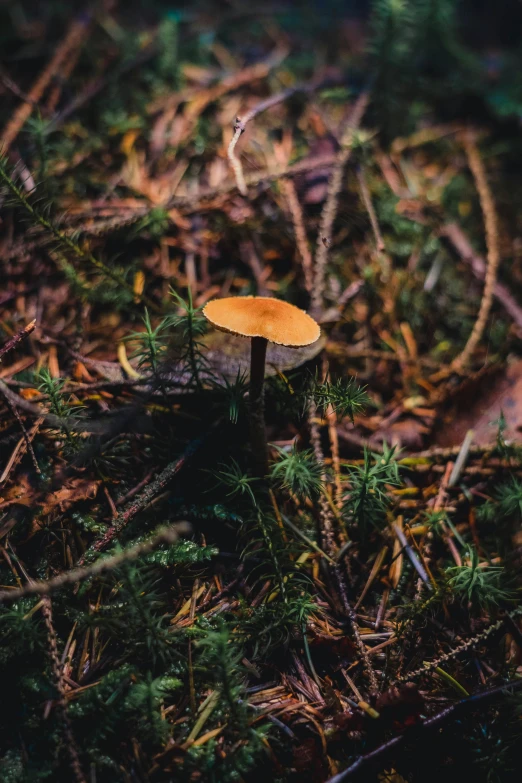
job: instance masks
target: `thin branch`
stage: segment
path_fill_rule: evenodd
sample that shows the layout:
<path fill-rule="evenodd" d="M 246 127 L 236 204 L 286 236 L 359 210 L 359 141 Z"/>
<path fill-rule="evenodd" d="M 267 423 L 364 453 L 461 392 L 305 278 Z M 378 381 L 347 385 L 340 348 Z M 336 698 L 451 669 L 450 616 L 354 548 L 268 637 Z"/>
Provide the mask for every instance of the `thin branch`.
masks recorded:
<path fill-rule="evenodd" d="M 297 246 L 301 260 L 304 278 L 305 286 L 311 296 L 313 289 L 313 261 L 305 229 L 302 209 L 297 194 L 294 183 L 290 178 L 284 178 L 281 182 L 281 188 L 284 195 L 293 221 L 294 231 Z"/>
<path fill-rule="evenodd" d="M 353 108 L 349 122 L 341 140 L 341 148 L 337 156 L 329 181 L 326 201 L 321 216 L 321 221 L 317 241 L 317 248 L 315 258 L 315 278 L 312 299 L 312 313 L 319 314 L 322 310 L 326 267 L 334 224 L 337 213 L 339 196 L 342 186 L 344 170 L 352 151 L 351 145 L 353 134 L 359 125 L 369 102 L 369 94 L 366 90 L 358 98 Z"/>
<path fill-rule="evenodd" d="M 110 430 L 111 425 L 116 425 L 118 421 L 122 422 L 128 420 L 129 416 L 136 414 L 136 407 L 131 408 L 113 417 L 109 420 L 82 420 L 76 417 L 64 418 L 46 411 L 15 393 L 1 378 L 0 381 L 0 391 L 4 396 L 14 406 L 32 415 L 37 418 L 43 417 L 48 426 L 59 429 L 67 428 L 71 431 L 78 432 L 83 432 L 93 434 L 107 434 Z M 130 382 L 123 382 L 117 385 L 127 386 L 141 383 L 137 380 L 134 384 Z M 100 384 L 101 388 L 107 384 Z"/>
<path fill-rule="evenodd" d="M 192 441 L 178 459 L 170 463 L 145 490 L 138 495 L 116 518 L 113 525 L 105 531 L 101 538 L 97 540 L 83 556 L 79 562 L 80 566 L 84 563 L 89 554 L 101 551 L 107 547 L 138 513 L 147 507 L 156 496 L 167 486 L 186 464 L 189 459 L 194 455 L 206 439 L 207 434 Z"/>
<path fill-rule="evenodd" d="M 385 244 L 377 219 L 376 213 L 372 201 L 363 166 L 362 165 L 357 167 L 357 175 L 362 199 L 370 220 L 371 225 L 377 249 L 380 252 L 385 251 Z"/>
<path fill-rule="evenodd" d="M 349 601 L 343 578 L 339 567 L 336 563 L 331 568 L 340 596 L 344 611 L 350 624 L 362 661 L 370 682 L 370 687 L 373 692 L 378 692 L 378 682 L 358 625 L 356 613 Z M 333 526 L 334 516 L 324 492 L 319 497 L 319 512 L 321 537 L 324 549 L 331 558 L 335 560 L 336 550 Z M 316 460 L 320 465 L 324 467 L 324 456 L 320 440 L 320 434 L 317 422 L 317 411 L 314 403 L 309 404 L 308 417 L 311 441 Z M 326 480 L 326 472 L 323 472 L 323 480 Z"/>
<path fill-rule="evenodd" d="M 201 188 L 196 195 L 173 196 L 165 206 L 166 209 L 176 208 L 184 215 L 190 215 L 197 212 L 219 208 L 226 197 L 237 190 L 237 181 L 225 183 L 215 188 Z M 310 158 L 305 158 L 291 165 L 272 171 L 253 172 L 245 176 L 245 181 L 248 187 L 267 186 L 284 178 L 293 177 L 320 169 L 329 167 L 335 162 L 336 158 L 334 154 L 329 153 Z M 103 232 L 107 228 L 114 229 L 147 217 L 151 210 L 144 206 L 125 216 L 116 216 L 106 221 L 102 220 L 81 227 L 82 233 L 86 235 L 96 235 L 99 230 Z M 83 218 L 91 220 L 93 208 L 91 203 L 86 211 L 73 213 L 79 219 Z M 17 253 L 29 248 L 25 246 L 16 248 Z M 10 257 L 16 257 L 13 251 Z"/>
<path fill-rule="evenodd" d="M 227 150 L 227 154 L 231 166 L 233 170 L 238 190 L 243 196 L 247 196 L 247 188 L 241 163 L 235 152 L 235 148 L 240 136 L 241 136 L 244 131 L 244 124 L 237 116 L 234 128 L 234 133 Z"/>
<path fill-rule="evenodd" d="M 71 766 L 76 783 L 87 783 L 80 762 L 78 750 L 72 729 L 67 707 L 66 693 L 65 692 L 62 668 L 57 647 L 57 639 L 52 616 L 52 604 L 49 596 L 45 595 L 42 599 L 42 612 L 47 630 L 47 634 L 49 645 L 49 654 L 53 676 L 58 695 L 57 703 L 61 714 L 68 753 L 71 761 Z"/>
<path fill-rule="evenodd" d="M 497 216 L 494 202 L 487 178 L 485 170 L 473 133 L 469 131 L 462 134 L 462 141 L 467 157 L 469 167 L 472 172 L 479 197 L 485 225 L 487 250 L 487 266 L 484 289 L 478 315 L 475 324 L 466 344 L 460 355 L 455 359 L 452 365 L 453 369 L 459 371 L 465 368 L 483 335 L 491 308 L 495 288 L 500 257 Z"/>
<path fill-rule="evenodd" d="M 384 756 L 390 751 L 404 743 L 407 738 L 411 738 L 426 729 L 435 728 L 457 713 L 468 707 L 472 707 L 476 704 L 491 700 L 509 691 L 513 692 L 522 689 L 522 678 L 478 694 L 473 695 L 458 702 L 446 708 L 430 718 L 424 720 L 412 729 L 394 737 L 365 755 L 358 758 L 350 767 L 328 779 L 327 783 L 343 783 L 350 778 L 363 767 L 372 763 Z"/>
<path fill-rule="evenodd" d="M 108 277 L 132 293 L 134 299 L 135 293 L 133 286 L 121 275 L 113 270 L 87 250 L 85 251 L 65 232 L 61 230 L 38 209 L 30 202 L 25 194 L 9 174 L 2 160 L 0 158 L 0 179 L 7 187 L 18 203 L 27 211 L 31 218 L 52 236 L 60 244 L 68 249 L 77 259 L 86 261 Z M 139 299 L 155 312 L 161 311 L 158 305 L 142 294 Z"/>
<path fill-rule="evenodd" d="M 146 108 L 147 114 L 153 114 L 177 108 L 181 103 L 194 104 L 191 113 L 199 112 L 198 114 L 212 102 L 216 101 L 230 92 L 265 78 L 271 70 L 280 65 L 288 55 L 289 51 L 284 45 L 277 45 L 267 58 L 223 76 L 217 83 L 207 89 L 202 96 L 200 88 L 192 87 L 180 92 L 170 93 L 166 96 L 162 96 L 152 101 Z"/>
<path fill-rule="evenodd" d="M 0 361 L 5 354 L 17 346 L 21 342 L 27 338 L 34 330 L 36 326 L 36 319 L 28 324 L 7 341 L 4 345 L 0 347 Z"/>
<path fill-rule="evenodd" d="M 2 146 L 5 152 L 11 146 L 29 117 L 35 104 L 39 102 L 54 76 L 59 72 L 64 62 L 74 50 L 80 47 L 85 37 L 85 31 L 90 22 L 90 16 L 82 12 L 71 24 L 64 38 L 58 46 L 51 60 L 32 87 L 27 95 L 28 100 L 20 105 L 0 135 Z"/>
<path fill-rule="evenodd" d="M 449 223 L 440 232 L 441 237 L 446 238 L 462 259 L 466 263 L 471 267 L 472 271 L 476 278 L 482 281 L 485 279 L 487 267 L 486 263 L 482 257 L 475 253 L 468 239 L 460 227 L 454 223 Z M 507 287 L 496 281 L 493 290 L 493 294 L 520 329 L 522 329 L 522 309 Z"/>
<path fill-rule="evenodd" d="M 24 452 L 21 447 L 25 444 L 26 449 L 29 453 L 34 467 L 37 474 L 41 473 L 32 445 L 32 441 L 43 419 L 41 417 L 37 426 L 33 428 L 32 436 L 30 436 L 26 429 L 18 410 L 8 397 L 4 396 L 6 404 L 12 414 L 16 419 L 20 428 L 23 438 L 19 443 L 9 462 L 4 471 L 0 476 L 0 485 L 6 479 L 13 467 L 17 459 L 20 460 Z M 0 393 L 4 390 L 0 386 Z"/>
<path fill-rule="evenodd" d="M 227 154 L 235 176 L 237 186 L 241 194 L 247 196 L 247 182 L 245 179 L 242 167 L 241 162 L 235 153 L 235 148 L 240 137 L 245 130 L 247 124 L 258 115 L 268 109 L 278 104 L 283 102 L 296 93 L 307 93 L 312 92 L 331 83 L 331 79 L 327 82 L 303 84 L 293 87 L 288 88 L 256 104 L 242 119 L 237 116 L 234 126 L 234 134 L 228 147 Z"/>
<path fill-rule="evenodd" d="M 522 608 L 518 608 L 489 626 L 482 632 L 464 642 L 449 652 L 442 655 L 422 667 L 398 677 L 394 682 L 407 682 L 417 678 L 433 671 L 442 664 L 450 660 L 471 648 L 485 639 L 490 635 L 501 628 L 507 619 L 512 619 L 522 613 Z"/>
<path fill-rule="evenodd" d="M 0 591 L 0 603 L 15 601 L 30 595 L 41 595 L 46 596 L 67 585 L 79 582 L 117 568 L 126 562 L 134 560 L 154 550 L 162 543 L 172 544 L 178 539 L 180 533 L 186 533 L 189 529 L 188 523 L 178 523 L 172 526 L 161 528 L 158 533 L 146 541 L 129 548 L 111 557 L 101 558 L 91 565 L 74 568 L 59 575 L 49 580 L 35 581 L 30 582 L 22 588 Z"/>

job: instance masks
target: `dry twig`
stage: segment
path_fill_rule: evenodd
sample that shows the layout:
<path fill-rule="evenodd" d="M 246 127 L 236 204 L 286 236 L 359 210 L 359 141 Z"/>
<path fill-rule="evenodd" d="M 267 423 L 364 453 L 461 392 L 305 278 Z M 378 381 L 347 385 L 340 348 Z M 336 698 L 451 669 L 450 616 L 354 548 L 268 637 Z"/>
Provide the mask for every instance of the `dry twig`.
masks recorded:
<path fill-rule="evenodd" d="M 186 523 L 176 523 L 178 524 L 160 529 L 158 533 L 146 541 L 129 548 L 113 556 L 99 559 L 93 564 L 72 569 L 46 581 L 32 581 L 23 587 L 11 590 L 0 591 L 0 603 L 13 601 L 29 595 L 48 595 L 66 585 L 73 584 L 117 568 L 122 565 L 152 551 L 162 543 L 174 543 L 178 538 L 180 533 L 188 532 L 189 528 Z"/>
<path fill-rule="evenodd" d="M 358 625 L 356 613 L 349 601 L 343 578 L 339 566 L 335 564 L 332 568 L 333 574 L 345 612 L 350 624 L 362 661 L 370 682 L 371 692 L 378 692 L 378 682 Z M 334 514 L 323 491 L 319 500 L 319 516 L 321 524 L 321 536 L 324 549 L 335 560 L 336 550 L 333 525 Z M 321 446 L 319 428 L 317 422 L 317 411 L 313 402 L 309 407 L 308 416 L 311 441 L 316 459 L 320 465 L 324 465 L 324 455 Z M 322 480 L 326 478 L 325 472 Z"/>
<path fill-rule="evenodd" d="M 454 223 L 445 225 L 439 234 L 448 240 L 460 256 L 464 262 L 470 265 L 475 277 L 481 281 L 485 279 L 487 270 L 487 265 L 483 258 L 476 254 L 471 245 L 468 239 L 460 227 Z M 493 288 L 493 294 L 520 329 L 522 329 L 522 309 L 506 286 L 496 281 Z"/>
<path fill-rule="evenodd" d="M 519 691 L 522 687 L 522 680 L 515 680 L 492 689 L 466 698 L 450 706 L 433 716 L 424 720 L 410 731 L 399 734 L 365 755 L 360 757 L 346 769 L 330 778 L 326 783 L 343 783 L 350 778 L 363 767 L 377 760 L 405 742 L 407 737 L 411 737 L 413 733 L 418 733 L 423 730 L 437 727 L 449 718 L 467 707 L 471 707 L 478 703 L 485 702 L 503 694 L 507 691 Z"/>
<path fill-rule="evenodd" d="M 468 163 L 473 175 L 478 193 L 485 224 L 487 251 L 487 266 L 483 296 L 476 321 L 471 334 L 461 354 L 457 356 L 452 365 L 453 369 L 461 371 L 465 368 L 482 337 L 491 308 L 495 288 L 500 257 L 497 216 L 494 202 L 487 179 L 485 169 L 472 131 L 467 131 L 461 137 L 467 157 Z"/>
<path fill-rule="evenodd" d="M 36 326 L 36 319 L 28 324 L 21 330 L 8 340 L 0 349 L 0 360 L 8 352 L 17 346 L 21 342 L 27 338 L 34 330 Z"/>
<path fill-rule="evenodd" d="M 245 130 L 247 124 L 258 115 L 268 109 L 278 104 L 283 102 L 293 95 L 300 92 L 308 93 L 318 89 L 324 85 L 324 83 L 311 83 L 291 87 L 264 100 L 255 105 L 242 119 L 237 116 L 234 128 L 234 134 L 229 145 L 227 152 L 228 157 L 235 176 L 237 187 L 242 195 L 247 195 L 247 185 L 242 168 L 241 162 L 235 153 L 235 148 L 240 137 Z"/>
<path fill-rule="evenodd" d="M 20 132 L 32 112 L 34 105 L 39 102 L 54 76 L 58 73 L 70 54 L 80 47 L 85 37 L 86 28 L 90 22 L 89 14 L 82 13 L 71 24 L 68 31 L 56 50 L 51 60 L 32 87 L 27 95 L 28 100 L 20 105 L 0 135 L 3 149 L 7 151 Z"/>
<path fill-rule="evenodd" d="M 297 194 L 294 183 L 290 178 L 283 178 L 281 182 L 281 188 L 284 195 L 292 218 L 296 242 L 301 259 L 304 277 L 305 287 L 311 296 L 313 289 L 313 261 L 305 229 L 302 209 Z"/>
<path fill-rule="evenodd" d="M 325 274 L 329 247 L 335 219 L 337 214 L 339 196 L 341 189 L 344 169 L 351 155 L 351 145 L 353 133 L 359 126 L 369 101 L 369 92 L 363 92 L 354 105 L 349 122 L 341 140 L 341 148 L 337 156 L 329 182 L 326 201 L 321 216 L 321 222 L 317 240 L 317 248 L 315 258 L 315 267 L 314 288 L 312 298 L 312 313 L 319 314 L 323 306 L 323 298 L 325 283 Z"/>
<path fill-rule="evenodd" d="M 62 719 L 66 741 L 67 749 L 70 758 L 71 766 L 76 783 L 87 783 L 86 779 L 83 773 L 79 757 L 79 755 L 68 713 L 66 695 L 64 685 L 62 668 L 57 647 L 57 638 L 52 617 L 52 604 L 49 595 L 42 596 L 42 612 L 47 631 L 47 636 L 49 644 L 49 653 L 55 686 L 58 693 L 58 697 L 57 701 Z"/>
<path fill-rule="evenodd" d="M 369 188 L 367 182 L 364 169 L 361 165 L 357 169 L 357 175 L 362 199 L 369 217 L 377 249 L 380 253 L 385 250 L 385 244 L 377 219 L 375 209 L 373 205 Z"/>

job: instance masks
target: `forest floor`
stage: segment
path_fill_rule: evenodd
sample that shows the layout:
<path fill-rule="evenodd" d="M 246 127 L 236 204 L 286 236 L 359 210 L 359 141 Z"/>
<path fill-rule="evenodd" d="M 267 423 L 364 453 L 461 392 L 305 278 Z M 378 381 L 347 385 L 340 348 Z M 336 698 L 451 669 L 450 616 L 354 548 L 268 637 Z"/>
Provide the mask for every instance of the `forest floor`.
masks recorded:
<path fill-rule="evenodd" d="M 164 10 L 161 3 L 103 3 L 74 17 L 60 4 L 11 3 L 2 8 L 0 289 L 0 779 L 6 783 L 150 781 L 389 781 L 518 780 L 522 706 L 522 529 L 522 225 L 520 92 L 512 80 L 517 61 L 510 34 L 479 13 L 468 36 L 456 3 L 383 0 L 359 17 L 333 3 L 330 13 L 286 6 L 249 12 L 240 5 L 196 3 L 189 11 Z M 249 341 L 211 329 L 201 309 L 213 298 L 251 295 L 281 298 L 311 313 L 321 327 L 320 340 L 299 350 L 269 345 L 265 387 L 268 476 L 253 472 L 249 441 Z"/>

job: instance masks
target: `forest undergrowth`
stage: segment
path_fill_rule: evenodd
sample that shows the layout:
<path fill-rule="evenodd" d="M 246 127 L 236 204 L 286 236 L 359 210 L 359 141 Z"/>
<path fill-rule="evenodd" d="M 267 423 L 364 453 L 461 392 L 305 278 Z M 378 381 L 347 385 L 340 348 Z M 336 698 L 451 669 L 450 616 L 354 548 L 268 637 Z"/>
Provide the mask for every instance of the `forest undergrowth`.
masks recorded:
<path fill-rule="evenodd" d="M 286 3 L 249 8 L 241 2 L 36 4 L 17 0 L 0 7 L 0 263 L 0 783 L 181 783 L 386 781 L 390 783 L 473 780 L 479 783 L 520 780 L 522 731 L 522 361 L 522 176 L 521 5 L 429 0 Z M 213 299 L 238 296 L 274 297 L 308 311 L 322 329 L 320 339 L 298 348 L 268 344 L 263 408 L 256 412 L 250 380 L 250 340 L 214 329 L 203 309 Z M 259 470 L 259 431 L 269 468 Z"/>

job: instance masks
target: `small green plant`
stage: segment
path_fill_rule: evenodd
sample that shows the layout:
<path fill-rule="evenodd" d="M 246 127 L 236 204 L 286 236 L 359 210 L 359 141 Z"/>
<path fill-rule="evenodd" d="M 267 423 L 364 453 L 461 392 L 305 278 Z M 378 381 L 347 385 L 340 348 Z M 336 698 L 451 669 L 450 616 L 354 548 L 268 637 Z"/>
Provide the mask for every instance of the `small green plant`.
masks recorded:
<path fill-rule="evenodd" d="M 364 534 L 371 527 L 381 527 L 385 514 L 390 502 L 386 486 L 400 486 L 401 482 L 395 447 L 388 447 L 384 442 L 382 454 L 374 453 L 365 448 L 363 465 L 348 465 L 350 488 L 344 499 L 343 512 Z"/>
<path fill-rule="evenodd" d="M 168 324 L 167 319 L 163 318 L 155 328 L 152 327 L 148 310 L 146 308 L 142 321 L 145 327 L 144 331 L 135 332 L 127 336 L 125 340 L 136 341 L 140 344 L 132 356 L 138 359 L 138 369 L 142 370 L 145 369 L 149 370 L 153 375 L 157 376 L 161 359 L 167 347 L 167 336 L 166 331 Z"/>
<path fill-rule="evenodd" d="M 497 526 L 501 526 L 508 522 L 519 522 L 522 518 L 522 480 L 512 475 L 510 479 L 498 485 L 493 492 L 493 498 L 489 500 L 478 509 L 478 517 L 480 520 L 492 523 Z"/>
<path fill-rule="evenodd" d="M 468 547 L 468 554 L 469 564 L 447 568 L 446 572 L 449 577 L 448 584 L 457 600 L 464 601 L 482 609 L 493 609 L 510 599 L 510 591 L 501 585 L 505 581 L 504 569 L 501 567 L 488 565 L 484 567 L 480 563 L 477 551 L 473 547 Z"/>
<path fill-rule="evenodd" d="M 234 636 L 224 622 L 219 622 L 216 629 L 208 630 L 198 642 L 199 654 L 199 665 L 207 674 L 214 689 L 214 713 L 224 727 L 223 734 L 227 752 L 208 757 L 210 770 L 211 780 L 230 781 L 239 780 L 258 762 L 263 751 L 263 740 L 267 732 L 266 728 L 261 724 L 251 725 L 254 714 L 249 712 L 244 681 L 246 673 L 241 662 L 244 654 L 236 636 Z"/>
<path fill-rule="evenodd" d="M 11 204 L 22 208 L 30 222 L 47 232 L 55 245 L 57 254 L 61 253 L 87 263 L 92 267 L 134 295 L 132 284 L 127 281 L 124 273 L 118 271 L 96 257 L 88 250 L 84 250 L 79 243 L 79 236 L 72 233 L 67 233 L 60 228 L 56 220 L 51 217 L 52 205 L 41 207 L 38 202 L 34 191 L 27 195 L 17 181 L 17 177 L 11 172 L 6 158 L 0 155 L 0 182 L 9 193 Z M 148 303 L 147 297 L 143 297 L 143 301 Z M 156 304 L 152 303 L 152 307 L 156 308 Z"/>
<path fill-rule="evenodd" d="M 498 419 L 490 423 L 497 426 L 496 437 L 496 452 L 503 458 L 511 461 L 513 465 L 519 464 L 522 458 L 522 450 L 519 444 L 514 441 L 507 440 L 505 436 L 508 426 L 504 413 L 501 409 Z"/>
<path fill-rule="evenodd" d="M 220 464 L 219 470 L 209 471 L 217 479 L 219 484 L 223 485 L 228 490 L 226 493 L 227 497 L 246 497 L 253 506 L 257 507 L 257 500 L 254 492 L 255 484 L 260 482 L 258 478 L 248 476 L 242 469 L 236 460 L 232 459 L 228 465 Z"/>
<path fill-rule="evenodd" d="M 323 488 L 322 467 L 317 461 L 312 450 L 299 451 L 294 444 L 290 451 L 277 447 L 278 460 L 271 465 L 270 472 L 271 481 L 277 486 L 293 494 L 301 501 L 309 497 L 316 498 Z"/>
<path fill-rule="evenodd" d="M 175 291 L 171 289 L 171 295 L 180 309 L 178 314 L 168 316 L 165 324 L 175 329 L 181 338 L 178 359 L 181 371 L 186 371 L 189 375 L 188 384 L 195 386 L 198 392 L 203 391 L 202 373 L 210 374 L 207 360 L 204 354 L 204 347 L 200 339 L 207 331 L 207 321 L 203 315 L 201 307 L 194 307 L 191 290 L 188 289 L 186 301 Z"/>
<path fill-rule="evenodd" d="M 424 518 L 425 522 L 434 534 L 439 537 L 444 537 L 447 533 L 447 527 L 459 543 L 465 548 L 466 545 L 460 534 L 451 519 L 447 511 L 443 510 L 437 511 L 430 511 L 425 511 Z"/>
<path fill-rule="evenodd" d="M 237 424 L 242 412 L 246 412 L 246 397 L 248 389 L 248 381 L 246 373 L 238 369 L 235 380 L 231 381 L 225 376 L 218 378 L 210 378 L 210 383 L 216 395 L 221 401 L 228 414 L 229 421 L 233 424 Z"/>
<path fill-rule="evenodd" d="M 272 651 L 277 651 L 287 646 L 294 640 L 303 639 L 308 618 L 318 610 L 310 594 L 309 586 L 298 572 L 294 570 L 291 574 L 292 578 L 288 580 L 287 600 L 283 602 L 276 600 L 279 596 L 275 596 L 274 600 L 266 600 L 254 609 L 245 609 L 241 616 L 241 623 L 239 632 L 248 642 L 254 659 L 260 656 L 266 656 Z"/>
<path fill-rule="evenodd" d="M 151 240 L 160 240 L 166 233 L 169 227 L 171 220 L 166 210 L 160 207 L 155 207 L 148 212 L 144 217 L 140 219 L 129 233 L 129 240 L 146 233 Z"/>
<path fill-rule="evenodd" d="M 144 558 L 125 564 L 108 575 L 105 580 L 111 591 L 111 598 L 98 615 L 83 618 L 84 622 L 100 626 L 118 643 L 125 637 L 126 643 L 134 645 L 135 660 L 153 669 L 166 666 L 179 660 L 179 652 L 176 641 L 168 629 L 168 618 L 166 612 L 166 600 L 162 589 L 161 574 L 155 564 L 149 564 Z"/>
<path fill-rule="evenodd" d="M 129 712 L 136 714 L 137 727 L 141 737 L 145 740 L 155 744 L 159 744 L 167 740 L 169 732 L 169 726 L 162 714 L 162 705 L 167 697 L 182 686 L 182 682 L 175 677 L 162 675 L 155 678 L 148 671 L 145 677 L 134 684 L 129 690 L 126 702 L 126 706 Z"/>
<path fill-rule="evenodd" d="M 353 421 L 354 416 L 360 414 L 371 401 L 366 392 L 364 387 L 360 387 L 354 378 L 339 378 L 334 381 L 327 380 L 323 383 L 318 383 L 316 376 L 309 384 L 303 395 L 305 406 L 312 400 L 315 404 L 320 414 L 325 415 L 330 405 L 339 420 L 347 416 Z"/>
<path fill-rule="evenodd" d="M 32 653 L 36 650 L 42 650 L 44 642 L 43 626 L 39 613 L 35 616 L 32 611 L 35 604 L 34 599 L 25 598 L 9 607 L 2 607 L 0 611 L 0 631 L 3 641 L 0 651 L 0 662 L 3 666 L 17 656 L 24 654 Z"/>
<path fill-rule="evenodd" d="M 26 122 L 25 130 L 35 147 L 38 163 L 37 180 L 45 183 L 46 189 L 54 180 L 47 177 L 48 169 L 49 157 L 51 150 L 48 140 L 48 135 L 49 121 L 41 117 L 40 112 Z"/>
<path fill-rule="evenodd" d="M 247 519 L 246 528 L 248 542 L 242 553 L 243 559 L 251 558 L 259 562 L 252 570 L 251 575 L 255 575 L 256 582 L 271 580 L 276 584 L 280 599 L 286 604 L 287 598 L 287 581 L 289 570 L 294 570 L 290 558 L 290 550 L 283 537 L 281 529 L 273 515 L 256 506 L 253 514 Z"/>
<path fill-rule="evenodd" d="M 142 561 L 170 570 L 174 567 L 177 567 L 177 571 L 182 570 L 186 570 L 191 567 L 209 561 L 218 553 L 218 549 L 213 546 L 200 546 L 194 542 L 189 540 L 183 540 L 156 550 L 144 556 Z"/>
<path fill-rule="evenodd" d="M 79 448 L 81 444 L 78 434 L 73 428 L 68 425 L 68 420 L 73 421 L 82 410 L 82 406 L 77 403 L 70 394 L 64 392 L 66 380 L 53 377 L 48 369 L 42 369 L 36 376 L 39 391 L 47 398 L 50 412 L 61 420 L 61 432 L 66 442 L 68 454 L 76 452 Z"/>
<path fill-rule="evenodd" d="M 522 517 L 522 481 L 514 476 L 505 483 L 499 485 L 494 494 L 495 500 L 498 506 L 498 510 L 502 518 L 515 518 L 519 521 Z"/>

